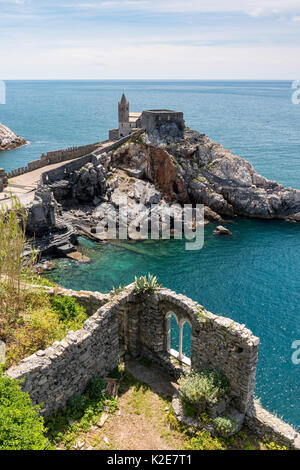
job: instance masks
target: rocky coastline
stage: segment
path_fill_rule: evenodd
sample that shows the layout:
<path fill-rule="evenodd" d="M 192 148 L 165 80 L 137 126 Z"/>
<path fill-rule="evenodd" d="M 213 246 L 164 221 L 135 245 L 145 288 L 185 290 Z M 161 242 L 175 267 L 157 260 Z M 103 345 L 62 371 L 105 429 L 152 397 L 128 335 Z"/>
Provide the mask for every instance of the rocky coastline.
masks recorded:
<path fill-rule="evenodd" d="M 26 140 L 21 137 L 17 135 L 11 130 L 7 127 L 0 123 L 0 151 L 5 151 L 13 149 L 21 146 L 27 144 Z"/>
<path fill-rule="evenodd" d="M 258 174 L 250 163 L 232 153 L 199 132 L 187 129 L 183 138 L 165 141 L 149 135 L 144 131 L 128 137 L 127 141 L 115 149 L 101 154 L 91 153 L 79 169 L 69 169 L 67 165 L 58 178 L 51 178 L 36 191 L 34 202 L 29 209 L 28 228 L 29 234 L 34 235 L 42 253 L 63 256 L 73 250 L 78 235 L 97 241 L 103 240 L 96 229 L 103 218 L 115 213 L 123 196 L 126 195 L 129 204 L 128 225 L 132 222 L 140 205 L 143 205 L 141 218 L 148 221 L 153 212 L 152 204 L 159 208 L 175 204 L 204 204 L 205 223 L 212 222 L 219 224 L 224 222 L 224 218 L 242 217 L 266 219 L 280 219 L 295 223 L 300 222 L 300 191 L 285 187 Z"/>

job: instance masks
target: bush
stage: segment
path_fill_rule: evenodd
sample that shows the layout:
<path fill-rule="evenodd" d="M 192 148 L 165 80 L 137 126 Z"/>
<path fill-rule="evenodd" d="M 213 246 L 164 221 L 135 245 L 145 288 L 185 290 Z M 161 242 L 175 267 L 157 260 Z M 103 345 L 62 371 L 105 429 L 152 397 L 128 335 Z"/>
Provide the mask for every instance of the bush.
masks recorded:
<path fill-rule="evenodd" d="M 77 394 L 73 396 L 68 400 L 67 405 L 71 413 L 72 414 L 76 414 L 74 415 L 80 414 L 85 411 L 85 410 L 88 405 L 88 400 L 86 396 L 79 394 Z"/>
<path fill-rule="evenodd" d="M 199 431 L 201 432 L 197 432 L 195 436 L 185 442 L 185 449 L 188 450 L 225 450 L 226 448 L 223 442 L 217 437 L 213 437 L 209 432 L 205 431 Z"/>
<path fill-rule="evenodd" d="M 104 379 L 99 377 L 92 377 L 94 378 L 90 379 L 87 385 L 85 394 L 86 393 L 91 400 L 96 399 L 103 398 L 105 393 L 106 387 L 106 383 Z"/>
<path fill-rule="evenodd" d="M 44 425 L 43 418 L 38 416 L 38 407 L 32 405 L 29 395 L 21 390 L 18 384 L 17 380 L 2 376 L 0 378 L 0 450 L 42 450 L 49 446 L 49 441 L 43 434 L 45 430 Z"/>
<path fill-rule="evenodd" d="M 157 289 L 159 286 L 157 281 L 157 277 L 152 275 L 148 272 L 148 276 L 143 276 L 139 277 L 139 278 L 135 276 L 135 290 L 137 294 L 148 293 L 155 293 Z"/>
<path fill-rule="evenodd" d="M 180 398 L 183 404 L 188 404 L 194 406 L 199 411 L 206 409 L 208 405 L 215 404 L 229 392 L 229 385 L 226 379 L 218 371 L 212 370 L 204 369 L 198 372 L 194 371 L 188 375 L 181 377 L 179 382 L 180 388 L 179 390 L 180 394 Z"/>
<path fill-rule="evenodd" d="M 216 433 L 222 437 L 227 437 L 233 434 L 237 431 L 237 423 L 235 419 L 227 417 L 223 416 L 225 417 L 218 417 L 213 420 L 213 422 L 214 428 Z"/>
<path fill-rule="evenodd" d="M 53 310 L 57 312 L 61 321 L 67 324 L 72 322 L 73 323 L 75 319 L 79 321 L 86 320 L 87 316 L 84 308 L 77 303 L 76 299 L 68 296 L 60 297 L 62 296 L 55 296 L 52 300 L 52 306 Z"/>

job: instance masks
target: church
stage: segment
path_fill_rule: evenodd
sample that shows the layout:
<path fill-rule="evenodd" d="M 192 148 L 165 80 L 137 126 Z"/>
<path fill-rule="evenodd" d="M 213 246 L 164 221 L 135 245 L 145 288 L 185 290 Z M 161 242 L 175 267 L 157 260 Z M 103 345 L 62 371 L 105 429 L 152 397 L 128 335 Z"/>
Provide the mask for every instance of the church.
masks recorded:
<path fill-rule="evenodd" d="M 109 130 L 109 140 L 116 140 L 120 138 L 128 136 L 131 133 L 139 129 L 145 129 L 148 134 L 152 134 L 159 129 L 160 133 L 164 130 L 168 133 L 171 129 L 175 133 L 174 137 L 183 138 L 185 125 L 183 113 L 181 112 L 170 110 L 148 110 L 140 112 L 130 112 L 129 100 L 128 102 L 125 95 L 124 92 L 118 105 L 118 129 Z"/>

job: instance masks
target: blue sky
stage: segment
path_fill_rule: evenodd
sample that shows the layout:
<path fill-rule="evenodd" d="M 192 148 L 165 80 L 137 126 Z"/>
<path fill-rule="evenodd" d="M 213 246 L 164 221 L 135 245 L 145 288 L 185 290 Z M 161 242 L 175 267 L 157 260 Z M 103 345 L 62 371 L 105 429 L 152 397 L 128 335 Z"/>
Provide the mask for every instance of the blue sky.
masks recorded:
<path fill-rule="evenodd" d="M 300 0 L 121 0 L 0 0 L 0 79 L 192 79 L 300 79 Z"/>

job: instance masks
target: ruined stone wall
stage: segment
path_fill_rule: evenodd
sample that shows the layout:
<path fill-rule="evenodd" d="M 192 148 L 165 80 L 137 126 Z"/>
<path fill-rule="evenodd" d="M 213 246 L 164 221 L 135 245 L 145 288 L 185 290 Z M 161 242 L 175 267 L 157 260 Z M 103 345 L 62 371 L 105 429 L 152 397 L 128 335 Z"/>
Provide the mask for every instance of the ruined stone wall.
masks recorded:
<path fill-rule="evenodd" d="M 167 335 L 166 315 L 174 312 L 179 322 L 188 321 L 191 326 L 191 368 L 198 370 L 204 368 L 211 368 L 219 370 L 228 380 L 231 387 L 234 405 L 240 412 L 244 413 L 253 397 L 255 385 L 255 376 L 257 360 L 259 339 L 252 334 L 250 330 L 228 318 L 217 316 L 209 312 L 188 298 L 165 289 L 160 289 L 156 296 L 150 297 L 135 309 L 134 319 L 129 316 L 131 335 L 136 335 L 136 340 L 130 339 L 133 346 L 133 353 L 137 352 L 157 362 L 163 364 L 172 372 L 172 362 L 165 360 Z M 173 363 L 173 371 L 176 376 L 176 367 Z"/>
<path fill-rule="evenodd" d="M 26 377 L 25 390 L 29 391 L 34 402 L 46 402 L 46 412 L 53 411 L 54 401 L 60 405 L 72 394 L 80 392 L 90 377 L 97 374 L 102 375 L 113 369 L 122 350 L 128 350 L 134 356 L 143 355 L 155 361 L 172 373 L 172 361 L 168 363 L 163 359 L 166 355 L 166 315 L 172 311 L 178 318 L 189 320 L 192 328 L 191 347 L 191 368 L 198 369 L 207 367 L 219 370 L 226 376 L 231 386 L 234 404 L 239 411 L 245 412 L 249 402 L 253 399 L 258 339 L 247 329 L 229 319 L 213 315 L 188 298 L 165 289 L 160 289 L 156 295 L 140 297 L 135 294 L 133 287 L 129 286 L 118 296 L 112 297 L 94 293 L 76 293 L 66 290 L 49 289 L 49 294 L 69 295 L 73 296 L 92 313 L 94 308 L 102 305 L 98 310 L 85 324 L 82 330 L 69 334 L 66 339 L 43 352 L 39 352 L 21 362 L 19 366 L 9 370 L 9 374 L 16 377 Z M 105 365 L 96 358 L 112 356 L 113 360 Z M 68 390 L 67 397 L 60 393 L 62 388 Z M 41 383 L 49 386 L 40 388 Z M 75 374 L 79 377 L 73 382 Z"/>
<path fill-rule="evenodd" d="M 34 404 L 44 403 L 41 414 L 48 415 L 63 407 L 71 396 L 83 392 L 89 379 L 95 376 L 105 376 L 117 366 L 119 357 L 119 343 L 117 318 L 112 308 L 108 306 L 103 306 L 91 317 L 85 323 L 82 329 L 75 332 L 69 332 L 65 339 L 56 342 L 50 347 L 43 351 L 39 351 L 22 361 L 16 366 L 9 369 L 7 373 L 10 377 L 24 380 L 21 384 L 22 390 L 28 392 Z"/>
<path fill-rule="evenodd" d="M 41 414 L 48 415 L 66 404 L 68 398 L 84 390 L 89 379 L 94 376 L 105 376 L 117 366 L 119 358 L 126 350 L 134 356 L 143 356 L 155 362 L 168 373 L 174 375 L 186 368 L 167 353 L 167 339 L 166 316 L 172 312 L 180 322 L 188 320 L 191 326 L 191 369 L 211 368 L 219 370 L 229 381 L 231 388 L 230 397 L 231 405 L 244 414 L 246 423 L 251 429 L 265 438 L 278 439 L 281 443 L 300 449 L 300 438 L 295 430 L 253 402 L 258 344 L 259 340 L 246 328 L 230 319 L 214 315 L 192 300 L 184 296 L 163 288 L 158 289 L 156 294 L 140 296 L 135 294 L 134 285 L 130 284 L 118 295 L 71 291 L 60 288 L 46 288 L 51 295 L 70 295 L 76 298 L 92 315 L 85 323 L 81 330 L 69 333 L 65 339 L 55 343 L 44 351 L 37 352 L 6 372 L 10 376 L 24 381 L 21 385 L 22 389 L 30 394 L 33 403 L 45 403 Z M 93 314 L 95 307 L 99 309 Z"/>
<path fill-rule="evenodd" d="M 255 433 L 262 438 L 267 438 L 272 441 L 276 441 L 285 446 L 291 446 L 295 449 L 300 450 L 300 435 L 288 424 L 284 422 L 276 416 L 266 410 L 259 404 L 253 401 L 249 406 L 245 418 L 245 424 Z"/>

